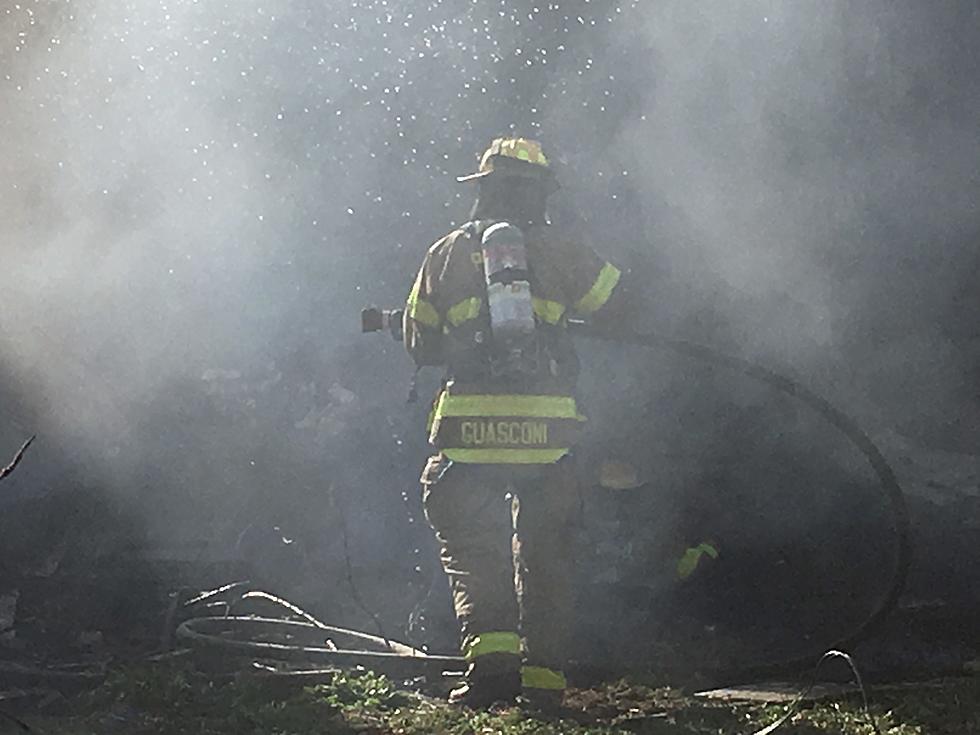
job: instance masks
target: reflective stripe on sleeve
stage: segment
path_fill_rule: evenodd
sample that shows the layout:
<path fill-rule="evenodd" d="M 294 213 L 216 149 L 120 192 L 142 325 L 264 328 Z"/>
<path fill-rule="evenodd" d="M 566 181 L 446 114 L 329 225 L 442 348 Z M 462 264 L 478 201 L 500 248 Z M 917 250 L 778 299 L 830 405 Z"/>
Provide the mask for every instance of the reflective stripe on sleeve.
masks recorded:
<path fill-rule="evenodd" d="M 574 398 L 566 396 L 538 395 L 483 395 L 477 394 L 451 395 L 444 392 L 440 397 L 435 410 L 435 417 L 506 417 L 515 416 L 539 418 L 562 418 L 584 420 L 578 413 L 577 406 Z"/>
<path fill-rule="evenodd" d="M 474 319 L 479 316 L 482 303 L 482 299 L 475 297 L 471 297 L 460 302 L 449 308 L 447 312 L 447 320 L 454 326 L 458 326 L 466 321 Z"/>
<path fill-rule="evenodd" d="M 441 451 L 450 460 L 465 464 L 552 464 L 557 462 L 569 452 L 569 448 L 526 449 L 522 448 L 509 449 L 505 448 L 446 448 Z"/>
<path fill-rule="evenodd" d="M 466 660 L 471 661 L 480 656 L 497 653 L 520 655 L 520 637 L 514 632 L 487 632 L 474 636 L 467 644 L 463 653 Z"/>
<path fill-rule="evenodd" d="M 565 306 L 558 302 L 532 297 L 532 304 L 534 312 L 542 321 L 551 324 L 557 324 L 560 320 L 565 311 Z"/>
<path fill-rule="evenodd" d="M 425 326 L 434 328 L 439 326 L 441 320 L 438 312 L 432 304 L 425 300 L 419 297 L 419 284 L 416 283 L 409 295 L 406 306 L 408 316 L 412 319 Z"/>
<path fill-rule="evenodd" d="M 522 685 L 525 688 L 562 691 L 567 687 L 567 681 L 565 675 L 561 672 L 543 667 L 531 666 L 524 666 L 521 671 Z"/>
<path fill-rule="evenodd" d="M 606 263 L 602 268 L 596 280 L 586 295 L 575 304 L 574 308 L 576 312 L 585 315 L 593 313 L 602 307 L 610 298 L 621 277 L 621 271 L 610 263 Z"/>
<path fill-rule="evenodd" d="M 440 320 L 438 313 L 430 303 L 421 299 L 417 299 L 411 306 L 409 310 L 409 316 L 416 321 L 426 326 L 433 327 L 438 327 Z"/>

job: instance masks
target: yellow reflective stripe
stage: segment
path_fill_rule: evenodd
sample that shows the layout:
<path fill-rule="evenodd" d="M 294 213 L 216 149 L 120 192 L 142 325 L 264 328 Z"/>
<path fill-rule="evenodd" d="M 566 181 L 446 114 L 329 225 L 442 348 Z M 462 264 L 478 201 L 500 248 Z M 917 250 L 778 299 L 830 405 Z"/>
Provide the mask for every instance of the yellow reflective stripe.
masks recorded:
<path fill-rule="evenodd" d="M 447 312 L 447 320 L 455 326 L 459 326 L 463 322 L 474 319 L 479 316 L 482 303 L 482 299 L 475 297 L 471 297 L 460 302 L 449 308 Z"/>
<path fill-rule="evenodd" d="M 413 319 L 426 326 L 433 327 L 438 327 L 440 320 L 438 313 L 434 307 L 428 302 L 422 299 L 418 299 L 412 303 L 409 312 L 409 316 Z"/>
<path fill-rule="evenodd" d="M 486 464 L 551 464 L 557 462 L 571 450 L 567 448 L 527 449 L 491 449 L 449 448 L 441 451 L 450 460 L 461 463 Z"/>
<path fill-rule="evenodd" d="M 719 557 L 719 553 L 715 547 L 711 544 L 706 542 L 702 542 L 697 548 L 702 554 L 706 554 L 713 559 L 717 559 Z"/>
<path fill-rule="evenodd" d="M 719 555 L 718 550 L 708 542 L 703 542 L 697 546 L 688 548 L 677 562 L 677 576 L 682 580 L 686 579 L 692 575 L 699 565 L 701 559 L 704 555 L 708 555 L 713 559 L 717 559 Z"/>
<path fill-rule="evenodd" d="M 441 321 L 439 314 L 433 305 L 427 301 L 419 297 L 420 282 L 417 282 L 410 293 L 407 302 L 407 306 L 408 316 L 418 322 L 426 326 L 433 327 L 437 327 Z"/>
<path fill-rule="evenodd" d="M 696 569 L 700 560 L 700 556 L 694 548 L 688 548 L 677 562 L 676 571 L 679 579 L 684 580 L 688 578 Z"/>
<path fill-rule="evenodd" d="M 514 632 L 487 632 L 475 636 L 468 642 L 463 653 L 466 660 L 470 661 L 480 656 L 497 653 L 520 655 L 520 637 Z"/>
<path fill-rule="evenodd" d="M 601 308 L 610 298 L 621 277 L 621 271 L 610 263 L 606 263 L 602 268 L 595 282 L 587 294 L 575 304 L 574 310 L 582 314 L 590 314 Z"/>
<path fill-rule="evenodd" d="M 460 395 L 451 395 L 444 393 L 440 396 L 435 413 L 436 417 L 517 417 L 585 419 L 578 412 L 575 399 L 567 396 L 537 395 L 484 395 L 480 394 Z"/>
<path fill-rule="evenodd" d="M 567 686 L 567 681 L 565 675 L 561 672 L 543 667 L 529 666 L 523 666 L 521 672 L 522 686 L 528 688 L 550 690 L 564 690 Z"/>
<path fill-rule="evenodd" d="M 514 139 L 499 139 L 499 145 L 492 145 L 490 150 L 493 151 L 496 147 L 500 155 L 544 166 L 548 166 L 548 161 L 544 154 L 538 141 L 521 138 Z"/>
<path fill-rule="evenodd" d="M 534 312 L 539 318 L 548 323 L 557 325 L 565 311 L 565 306 L 558 302 L 532 297 L 532 304 Z"/>

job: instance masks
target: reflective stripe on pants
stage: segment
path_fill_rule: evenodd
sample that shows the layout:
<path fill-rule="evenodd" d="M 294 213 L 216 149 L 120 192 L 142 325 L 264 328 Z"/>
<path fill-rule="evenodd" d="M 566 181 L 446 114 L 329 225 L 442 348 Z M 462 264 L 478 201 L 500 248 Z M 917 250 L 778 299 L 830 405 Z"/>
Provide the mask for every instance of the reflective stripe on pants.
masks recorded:
<path fill-rule="evenodd" d="M 450 463 L 435 457 L 423 474 L 425 513 L 439 541 L 442 564 L 450 580 L 454 608 L 466 643 L 462 652 L 475 663 L 484 652 L 514 652 L 517 637 L 508 631 L 522 631 L 528 661 L 560 672 L 568 656 L 573 604 L 572 576 L 580 499 L 574 466 L 569 458 L 553 465 L 512 467 Z M 508 486 L 515 490 L 516 502 L 506 500 Z M 509 651 L 495 651 L 504 646 Z"/>
<path fill-rule="evenodd" d="M 487 632 L 471 636 L 464 647 L 464 656 L 467 661 L 472 661 L 476 658 L 490 654 L 508 654 L 521 655 L 521 644 L 519 634 L 511 632 Z"/>
<path fill-rule="evenodd" d="M 543 667 L 524 665 L 521 671 L 522 687 L 529 689 L 556 690 L 560 691 L 567 688 L 567 680 L 563 673 L 560 671 Z"/>

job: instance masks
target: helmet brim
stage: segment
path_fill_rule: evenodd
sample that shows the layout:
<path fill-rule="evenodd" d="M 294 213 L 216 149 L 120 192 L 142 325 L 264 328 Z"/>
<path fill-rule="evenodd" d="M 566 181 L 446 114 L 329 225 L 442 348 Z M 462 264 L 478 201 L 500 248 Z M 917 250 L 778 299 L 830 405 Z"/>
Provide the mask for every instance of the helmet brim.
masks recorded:
<path fill-rule="evenodd" d="M 555 177 L 553 172 L 549 169 L 540 169 L 537 167 L 516 167 L 498 164 L 495 168 L 484 171 L 477 172 L 457 177 L 456 179 L 458 183 L 463 183 L 480 180 L 491 175 L 496 175 L 505 178 L 521 178 L 544 181 L 550 180 L 554 181 Z"/>
<path fill-rule="evenodd" d="M 489 171 L 477 172 L 466 175 L 456 177 L 456 181 L 459 183 L 464 183 L 481 179 L 495 172 L 492 170 L 487 170 Z"/>

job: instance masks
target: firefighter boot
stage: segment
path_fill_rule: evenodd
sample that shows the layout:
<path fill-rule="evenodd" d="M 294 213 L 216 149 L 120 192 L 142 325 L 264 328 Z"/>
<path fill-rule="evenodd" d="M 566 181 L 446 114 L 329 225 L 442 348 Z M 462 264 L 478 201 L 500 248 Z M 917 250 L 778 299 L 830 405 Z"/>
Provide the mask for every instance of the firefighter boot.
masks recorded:
<path fill-rule="evenodd" d="M 491 654 L 481 657 L 479 662 L 471 663 L 467 670 L 464 683 L 449 694 L 449 703 L 478 709 L 486 708 L 497 702 L 513 703 L 521 692 L 521 678 L 518 657 L 504 654 Z"/>
<path fill-rule="evenodd" d="M 559 715 L 563 711 L 563 704 L 564 692 L 560 691 L 531 689 L 524 689 L 521 695 L 521 701 L 523 708 L 529 712 L 549 716 Z"/>

